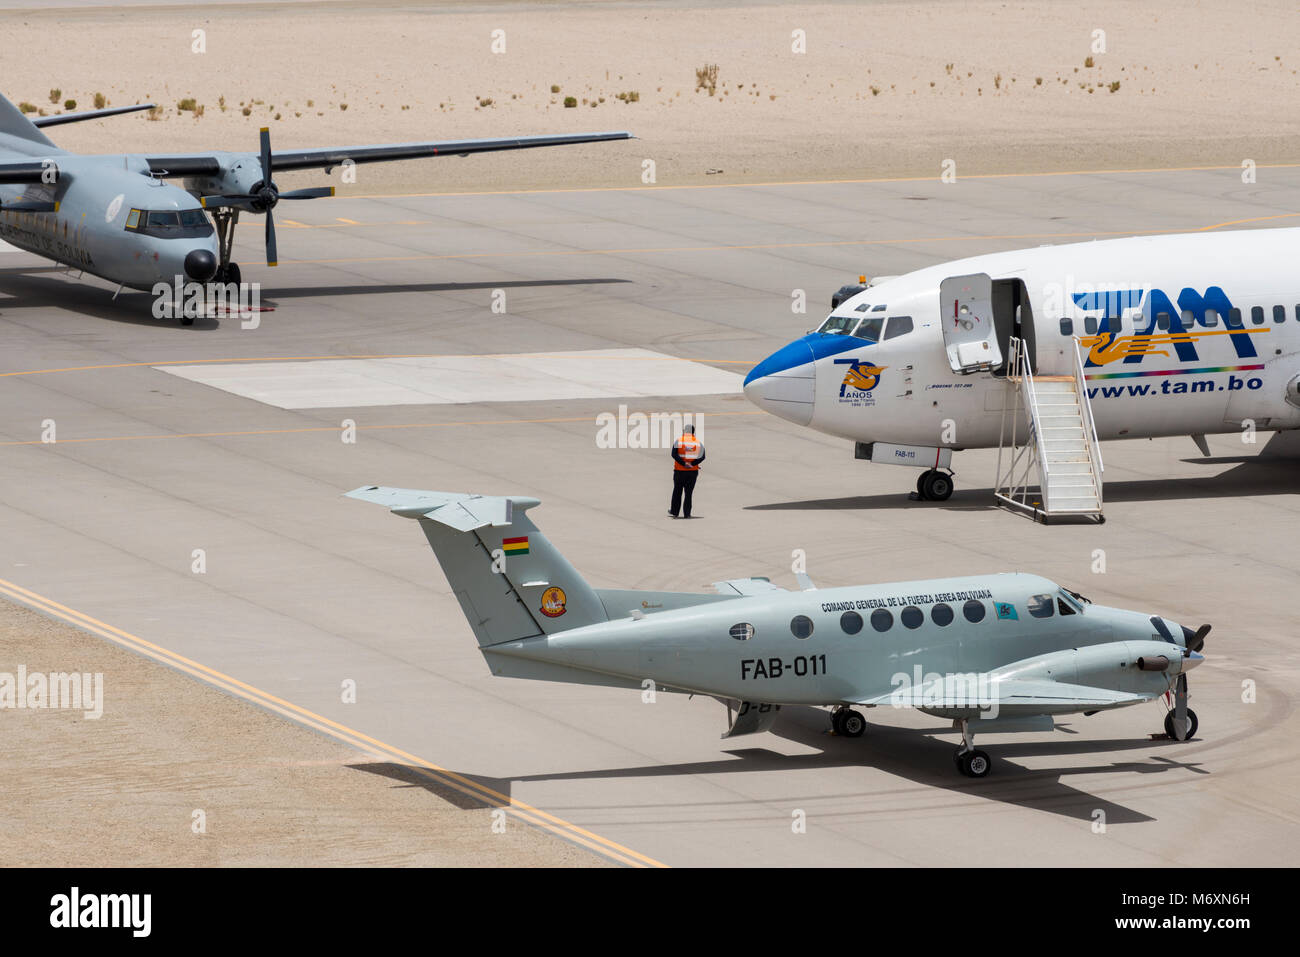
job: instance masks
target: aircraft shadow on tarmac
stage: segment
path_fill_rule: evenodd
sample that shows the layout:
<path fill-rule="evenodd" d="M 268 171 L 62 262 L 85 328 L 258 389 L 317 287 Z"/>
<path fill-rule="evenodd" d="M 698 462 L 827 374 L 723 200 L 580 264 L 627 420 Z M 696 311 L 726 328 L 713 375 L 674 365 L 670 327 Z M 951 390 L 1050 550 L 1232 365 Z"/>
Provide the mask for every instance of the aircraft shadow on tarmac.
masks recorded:
<path fill-rule="evenodd" d="M 1296 493 L 1300 488 L 1296 475 L 1296 461 L 1280 458 L 1229 457 L 1182 460 L 1194 464 L 1218 465 L 1237 463 L 1237 467 L 1212 476 L 1198 477 L 1108 481 L 1104 485 L 1104 498 L 1107 504 L 1283 494 Z M 912 501 L 903 493 L 770 503 L 746 506 L 746 510 L 758 511 L 809 510 L 856 510 L 914 508 L 937 508 L 960 511 L 996 510 L 993 488 L 956 490 L 948 501 L 942 503 Z"/>
<path fill-rule="evenodd" d="M 759 746 L 724 751 L 729 757 L 700 762 L 538 774 L 504 779 L 458 774 L 507 798 L 514 782 L 593 780 L 755 772 L 783 773 L 830 768 L 865 766 L 929 787 L 970 793 L 990 800 L 1085 821 L 1094 821 L 1096 810 L 1104 811 L 1107 824 L 1153 822 L 1156 818 L 1069 785 L 1070 776 L 1110 774 L 1147 775 L 1179 770 L 1208 775 L 1196 762 L 1181 761 L 1172 756 L 1180 745 L 1146 739 L 1022 741 L 989 745 L 995 764 L 992 776 L 977 782 L 960 776 L 950 760 L 956 743 L 933 736 L 954 734 L 947 726 L 919 731 L 871 723 L 863 739 L 838 738 L 827 733 L 828 718 L 825 709 L 786 706 L 771 733 L 817 750 L 816 754 L 786 755 Z M 387 776 L 409 787 L 421 787 L 465 810 L 504 805 L 506 801 L 471 797 L 449 785 L 446 779 L 419 767 L 388 763 L 348 765 L 357 770 Z M 1062 766 L 1069 755 L 1158 749 L 1169 753 L 1100 765 Z M 1016 757 L 1047 756 L 1057 767 L 1033 770 L 1014 763 Z M 1067 724 L 1057 729 L 1074 734 Z M 869 791 L 858 796 L 869 801 Z"/>
<path fill-rule="evenodd" d="M 131 324 L 181 328 L 176 318 L 158 318 L 153 315 L 154 296 L 147 292 L 124 290 L 114 299 L 111 291 L 101 286 L 69 280 L 63 267 L 10 267 L 0 270 L 0 309 L 58 308 L 97 318 Z M 301 298 L 408 293 L 430 293 L 478 290 L 559 287 L 631 283 L 628 279 L 597 277 L 556 280 L 509 280 L 461 283 L 454 282 L 347 284 L 285 288 L 261 294 L 261 306 L 273 308 L 283 300 Z M 220 319 L 202 317 L 184 331 L 218 329 L 221 323 Z M 234 315 L 229 321 L 239 321 Z"/>

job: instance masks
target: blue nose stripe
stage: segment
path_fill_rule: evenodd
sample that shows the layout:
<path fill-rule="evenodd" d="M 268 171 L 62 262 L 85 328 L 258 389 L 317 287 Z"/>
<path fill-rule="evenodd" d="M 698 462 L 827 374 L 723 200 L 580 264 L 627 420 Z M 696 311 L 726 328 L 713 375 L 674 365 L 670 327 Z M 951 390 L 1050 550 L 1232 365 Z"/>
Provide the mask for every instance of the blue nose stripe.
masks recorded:
<path fill-rule="evenodd" d="M 823 358 L 871 345 L 867 341 L 844 335 L 827 335 L 815 333 L 803 337 L 788 344 L 763 360 L 750 371 L 745 380 L 745 386 L 757 379 L 789 370 Z"/>

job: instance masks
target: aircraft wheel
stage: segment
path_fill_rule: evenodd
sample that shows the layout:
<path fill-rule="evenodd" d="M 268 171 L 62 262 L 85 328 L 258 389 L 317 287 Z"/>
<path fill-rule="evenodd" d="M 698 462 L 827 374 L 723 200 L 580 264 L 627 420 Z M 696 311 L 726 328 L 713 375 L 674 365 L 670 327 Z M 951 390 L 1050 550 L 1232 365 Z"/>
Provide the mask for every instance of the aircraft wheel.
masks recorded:
<path fill-rule="evenodd" d="M 953 491 L 953 483 L 950 475 L 938 470 L 930 470 L 923 475 L 921 494 L 923 498 L 935 501 L 945 501 L 950 498 Z"/>
<path fill-rule="evenodd" d="M 917 495 L 924 499 L 925 497 L 924 485 L 931 471 L 924 471 L 917 477 L 916 488 Z"/>
<path fill-rule="evenodd" d="M 853 738 L 861 737 L 865 732 L 867 725 L 864 717 L 859 713 L 850 709 L 840 712 L 839 733 L 846 737 Z"/>
<path fill-rule="evenodd" d="M 183 316 L 179 319 L 180 325 L 185 326 L 193 326 L 195 322 L 195 317 L 191 316 Z"/>
<path fill-rule="evenodd" d="M 978 749 L 962 753 L 957 756 L 959 770 L 966 776 L 974 778 L 981 778 L 987 776 L 991 767 L 991 759 L 986 752 Z"/>
<path fill-rule="evenodd" d="M 240 267 L 235 263 L 229 263 L 226 270 L 226 277 L 225 282 L 239 285 L 241 281 Z"/>
<path fill-rule="evenodd" d="M 1196 713 L 1189 708 L 1186 713 L 1188 721 L 1188 732 L 1185 738 L 1179 739 L 1176 734 L 1176 730 L 1174 726 L 1174 711 L 1172 710 L 1167 713 L 1164 720 L 1164 729 L 1167 736 L 1173 740 L 1191 740 L 1195 735 L 1198 729 L 1198 719 Z"/>

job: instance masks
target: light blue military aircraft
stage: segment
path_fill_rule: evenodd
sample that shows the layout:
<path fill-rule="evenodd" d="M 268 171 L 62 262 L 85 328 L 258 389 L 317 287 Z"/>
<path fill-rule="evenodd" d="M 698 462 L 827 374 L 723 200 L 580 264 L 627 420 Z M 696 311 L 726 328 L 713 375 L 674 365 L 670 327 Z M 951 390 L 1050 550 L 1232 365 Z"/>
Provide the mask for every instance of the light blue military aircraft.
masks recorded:
<path fill-rule="evenodd" d="M 910 707 L 952 721 L 963 737 L 954 759 L 961 773 L 978 778 L 990 772 L 990 756 L 974 747 L 974 734 L 1052 730 L 1054 716 L 1124 707 L 1164 696 L 1173 703 L 1163 722 L 1166 736 L 1183 742 L 1196 734 L 1199 719 L 1187 706 L 1187 673 L 1200 663 L 1209 624 L 1194 631 L 1159 616 L 1100 606 L 1037 575 L 1010 573 L 817 590 L 801 575 L 802 592 L 789 592 L 762 578 L 721 581 L 713 594 L 593 589 L 538 530 L 526 514 L 539 500 L 523 497 L 496 497 L 369 486 L 345 493 L 350 497 L 386 506 L 397 515 L 419 521 L 494 675 L 629 688 L 701 693 L 718 698 L 734 713 L 724 738 L 770 729 L 783 705 L 830 706 L 833 731 L 852 738 L 863 735 L 867 723 L 856 707 Z"/>
<path fill-rule="evenodd" d="M 22 249 L 129 288 L 148 290 L 179 275 L 186 281 L 240 283 L 240 269 L 231 259 L 235 225 L 241 212 L 265 215 L 266 264 L 277 265 L 277 250 L 272 210 L 280 200 L 304 200 L 334 195 L 333 186 L 280 191 L 271 176 L 275 172 L 335 166 L 630 139 L 629 132 L 604 132 L 279 151 L 272 152 L 268 128 L 261 129 L 259 152 L 212 151 L 194 154 L 147 154 L 77 155 L 58 148 L 40 128 L 153 108 L 149 103 L 30 119 L 0 95 L 0 238 Z M 165 182 L 179 177 L 183 188 Z"/>

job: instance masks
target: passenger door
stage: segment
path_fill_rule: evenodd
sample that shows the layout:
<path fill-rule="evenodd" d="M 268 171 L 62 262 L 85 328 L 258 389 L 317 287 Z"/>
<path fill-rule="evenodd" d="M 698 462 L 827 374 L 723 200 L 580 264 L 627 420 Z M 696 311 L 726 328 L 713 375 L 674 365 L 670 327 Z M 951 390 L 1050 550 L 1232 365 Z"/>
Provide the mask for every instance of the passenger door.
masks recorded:
<path fill-rule="evenodd" d="M 1002 354 L 999 348 L 993 319 L 992 282 L 987 274 L 963 275 L 942 280 L 940 290 L 940 316 L 947 356 L 952 371 L 961 374 L 989 371 L 1002 366 Z"/>

